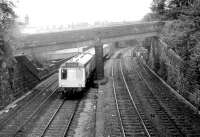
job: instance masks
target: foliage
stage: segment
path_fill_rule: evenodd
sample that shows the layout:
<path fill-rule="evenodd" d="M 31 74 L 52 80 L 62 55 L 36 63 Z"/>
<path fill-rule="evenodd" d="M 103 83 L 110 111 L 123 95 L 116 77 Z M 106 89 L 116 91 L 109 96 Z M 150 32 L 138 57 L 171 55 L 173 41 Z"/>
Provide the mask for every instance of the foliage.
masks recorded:
<path fill-rule="evenodd" d="M 0 4 L 0 41 L 1 39 L 0 48 L 0 59 L 3 60 L 8 61 L 8 59 L 11 55 L 12 57 L 12 48 L 10 47 L 9 40 L 10 35 L 12 31 L 12 29 L 14 25 L 14 21 L 16 16 L 13 10 L 14 4 L 10 1 L 2 1 Z"/>
<path fill-rule="evenodd" d="M 156 17 L 157 19 L 161 20 L 165 20 L 165 16 L 166 12 L 165 13 L 166 5 L 166 0 L 153 0 L 152 7 L 151 6 L 152 11 Z"/>
<path fill-rule="evenodd" d="M 143 21 L 147 22 L 159 20 L 156 14 L 154 13 L 150 13 L 146 14 L 143 18 Z"/>
<path fill-rule="evenodd" d="M 1 106 L 5 106 L 8 103 L 13 100 L 13 96 L 12 94 L 14 82 L 14 69 L 13 62 L 14 64 L 14 59 L 11 46 L 10 45 L 10 38 L 12 35 L 14 25 L 16 16 L 13 10 L 14 4 L 10 1 L 2 0 L 0 3 L 0 101 L 1 99 L 0 104 Z"/>
<path fill-rule="evenodd" d="M 188 85 L 191 87 L 200 85 L 200 80 L 199 82 L 200 76 L 200 0 L 153 0 L 152 7 L 152 14 L 157 15 L 153 16 L 153 20 L 156 17 L 157 19 L 155 20 L 161 20 L 168 21 L 164 27 L 162 33 L 162 38 L 169 46 L 169 48 L 173 49 L 184 61 L 185 62 L 181 70 L 186 81 L 188 81 Z"/>

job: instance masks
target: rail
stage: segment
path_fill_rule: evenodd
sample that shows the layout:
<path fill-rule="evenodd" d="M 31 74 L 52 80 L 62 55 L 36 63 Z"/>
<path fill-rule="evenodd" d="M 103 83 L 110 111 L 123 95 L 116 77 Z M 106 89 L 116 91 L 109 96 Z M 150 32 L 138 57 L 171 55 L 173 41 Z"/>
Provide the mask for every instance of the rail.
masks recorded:
<path fill-rule="evenodd" d="M 120 72 L 122 76 L 122 79 L 124 80 L 122 80 L 125 86 L 125 88 L 128 93 L 128 97 L 130 98 L 131 102 L 132 105 L 135 110 L 136 115 L 138 118 L 142 128 L 143 128 L 144 132 L 144 133 L 147 137 L 151 137 L 150 133 L 147 128 L 147 127 L 144 122 L 139 112 L 135 102 L 133 99 L 128 86 L 124 76 L 124 74 L 122 70 L 121 59 L 120 61 Z M 114 92 L 115 102 L 117 109 L 119 120 L 123 137 L 126 137 L 126 133 L 125 129 L 123 125 L 122 117 L 120 112 L 119 105 L 116 93 L 114 78 L 114 77 L 113 78 L 113 87 L 114 91 L 112 92 Z M 112 77 L 113 75 L 114 76 L 113 71 L 113 65 L 112 67 Z"/>
<path fill-rule="evenodd" d="M 112 85 L 113 83 L 112 87 L 113 85 L 113 89 L 115 100 L 115 102 L 117 109 L 119 120 L 121 129 L 123 136 L 124 137 L 126 137 L 125 132 L 122 121 L 121 116 L 119 109 L 118 101 L 117 99 L 116 92 L 114 79 Z M 113 65 L 112 68 L 112 78 L 114 76 L 113 71 Z"/>
<path fill-rule="evenodd" d="M 56 88 L 51 94 L 47 96 L 47 97 L 35 110 L 28 118 L 27 121 L 26 119 L 24 123 L 23 121 L 23 124 L 18 127 L 13 136 L 16 137 L 17 137 L 20 132 L 24 130 L 23 129 L 27 123 L 31 120 L 32 120 L 32 119 L 40 110 L 44 104 L 48 102 L 48 100 L 53 96 L 51 95 L 55 94 L 56 90 Z"/>
<path fill-rule="evenodd" d="M 137 113 L 142 125 L 145 130 L 147 136 L 150 137 L 151 137 L 151 136 L 142 118 L 135 103 L 130 92 L 129 88 L 125 79 L 124 74 L 122 70 L 121 59 L 120 62 L 120 68 L 123 79 L 124 82 L 129 95 L 133 105 Z"/>
<path fill-rule="evenodd" d="M 149 85 L 147 81 L 142 75 L 139 71 L 138 73 L 138 70 L 135 70 L 140 79 L 142 80 L 150 92 L 150 94 L 151 92 L 153 96 L 157 102 L 159 104 L 161 109 L 163 109 L 163 110 L 167 115 L 169 119 L 173 124 L 177 130 L 179 132 L 180 136 L 185 137 L 184 133 L 183 132 L 179 127 L 172 117 L 173 117 L 167 110 L 166 112 L 167 109 L 163 104 L 158 98 L 157 96 L 153 94 L 153 90 L 150 85 Z M 145 71 L 144 67 L 143 66 L 139 60 L 138 61 L 140 68 L 144 70 Z"/>

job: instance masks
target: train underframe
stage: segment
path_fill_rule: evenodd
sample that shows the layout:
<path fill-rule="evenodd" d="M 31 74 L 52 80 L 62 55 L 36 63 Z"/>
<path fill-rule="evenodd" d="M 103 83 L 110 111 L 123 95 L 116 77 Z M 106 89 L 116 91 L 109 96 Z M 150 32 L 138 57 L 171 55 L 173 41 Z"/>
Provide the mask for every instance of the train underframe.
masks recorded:
<path fill-rule="evenodd" d="M 63 96 L 71 96 L 76 95 L 84 91 L 82 90 L 85 88 L 79 87 L 77 88 L 61 88 L 62 92 L 61 92 Z"/>

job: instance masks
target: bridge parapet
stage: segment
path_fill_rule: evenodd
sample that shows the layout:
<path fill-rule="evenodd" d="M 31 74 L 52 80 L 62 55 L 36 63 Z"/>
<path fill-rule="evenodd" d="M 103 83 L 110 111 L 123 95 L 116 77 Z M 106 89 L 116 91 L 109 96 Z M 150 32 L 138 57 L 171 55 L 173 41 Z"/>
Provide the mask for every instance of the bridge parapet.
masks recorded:
<path fill-rule="evenodd" d="M 100 27 L 85 29 L 69 31 L 58 32 L 52 33 L 47 33 L 28 35 L 21 38 L 21 43 L 23 43 L 21 47 L 17 48 L 16 51 L 23 51 L 25 52 L 31 50 L 36 50 L 39 52 L 45 52 L 48 50 L 59 50 L 69 48 L 79 47 L 85 45 L 93 46 L 95 44 L 95 40 L 97 37 L 101 39 L 102 43 L 107 43 L 125 40 L 133 39 L 138 37 L 142 37 L 157 36 L 160 30 L 160 29 L 164 24 L 164 22 L 159 22 L 156 21 L 152 22 L 144 22 L 128 24 L 117 25 L 104 27 Z"/>

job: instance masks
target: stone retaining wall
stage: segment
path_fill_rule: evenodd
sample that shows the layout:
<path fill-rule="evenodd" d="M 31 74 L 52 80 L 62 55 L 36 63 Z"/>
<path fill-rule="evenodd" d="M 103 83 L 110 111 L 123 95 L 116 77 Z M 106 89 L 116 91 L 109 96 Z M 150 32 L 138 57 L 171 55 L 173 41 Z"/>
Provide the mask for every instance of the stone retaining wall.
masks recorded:
<path fill-rule="evenodd" d="M 144 58 L 145 58 L 146 62 L 147 65 L 151 68 L 160 76 L 173 88 L 192 103 L 195 104 L 199 104 L 199 100 L 197 95 L 199 92 L 198 86 L 196 85 L 191 85 L 190 80 L 191 79 L 192 80 L 191 76 L 189 74 L 185 73 L 185 63 L 173 50 L 168 48 L 167 44 L 157 37 L 152 37 L 154 38 L 150 38 L 146 39 L 143 43 L 143 45 L 147 50 L 148 52 Z"/>
<path fill-rule="evenodd" d="M 46 70 L 42 71 L 38 71 L 31 61 L 25 56 L 23 55 L 21 56 L 17 56 L 15 57 L 15 61 L 12 66 L 13 67 L 5 67 L 4 69 L 0 69 L 0 109 L 4 108 L 7 105 L 19 97 L 23 95 L 33 88 L 34 87 L 41 81 L 55 72 L 56 72 L 61 63 L 62 63 L 68 59 L 61 60 L 54 65 L 53 65 Z"/>

